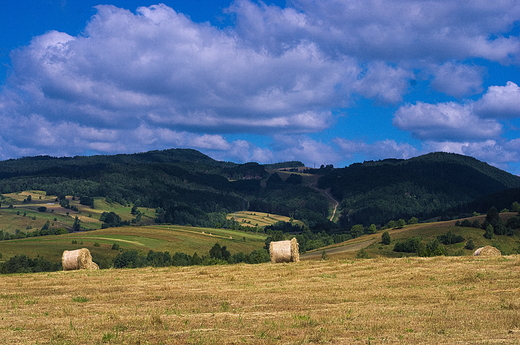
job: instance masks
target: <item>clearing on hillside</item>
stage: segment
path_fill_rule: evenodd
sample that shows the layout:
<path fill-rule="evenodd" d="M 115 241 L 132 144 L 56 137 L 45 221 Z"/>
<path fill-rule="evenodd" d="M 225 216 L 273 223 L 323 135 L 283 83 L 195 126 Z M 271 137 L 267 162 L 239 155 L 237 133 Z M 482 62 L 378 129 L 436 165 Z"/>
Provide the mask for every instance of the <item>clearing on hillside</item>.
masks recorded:
<path fill-rule="evenodd" d="M 303 226 L 304 223 L 286 216 L 279 215 L 253 211 L 238 211 L 227 215 L 227 219 L 232 219 L 238 222 L 243 226 L 256 227 L 263 227 L 267 226 L 272 225 L 278 222 L 290 222 L 297 225 Z"/>

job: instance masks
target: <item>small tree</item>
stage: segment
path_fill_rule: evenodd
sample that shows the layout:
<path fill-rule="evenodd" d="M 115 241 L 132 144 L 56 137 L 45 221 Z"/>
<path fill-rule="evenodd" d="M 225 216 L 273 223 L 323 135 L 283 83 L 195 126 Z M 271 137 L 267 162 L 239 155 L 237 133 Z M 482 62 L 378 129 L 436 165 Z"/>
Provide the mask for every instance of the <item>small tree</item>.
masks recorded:
<path fill-rule="evenodd" d="M 75 220 L 73 224 L 73 231 L 80 231 L 81 229 L 80 221 L 77 215 L 75 218 Z"/>
<path fill-rule="evenodd" d="M 321 256 L 321 260 L 327 260 L 328 258 L 328 256 L 325 250 L 323 250 Z"/>
<path fill-rule="evenodd" d="M 385 231 L 382 235 L 382 243 L 385 245 L 389 245 L 391 242 L 391 238 L 389 233 L 387 232 L 389 231 Z"/>
<path fill-rule="evenodd" d="M 368 253 L 366 252 L 364 248 L 363 248 L 357 252 L 356 257 L 356 258 L 363 259 L 368 259 L 369 257 Z"/>
<path fill-rule="evenodd" d="M 354 238 L 358 237 L 364 234 L 364 229 L 363 225 L 357 224 L 358 225 L 354 225 L 351 229 L 351 236 Z"/>
<path fill-rule="evenodd" d="M 473 241 L 473 239 L 469 239 L 464 248 L 468 250 L 474 250 L 476 246 Z"/>
<path fill-rule="evenodd" d="M 514 212 L 518 212 L 520 215 L 520 205 L 517 201 L 513 202 L 511 206 L 511 210 Z"/>
<path fill-rule="evenodd" d="M 500 221 L 500 218 L 498 210 L 494 207 L 491 207 L 487 213 L 485 219 L 488 223 L 493 224 Z"/>
<path fill-rule="evenodd" d="M 375 224 L 371 224 L 369 227 L 367 232 L 370 234 L 373 234 L 377 232 L 377 228 Z"/>
<path fill-rule="evenodd" d="M 408 224 L 413 225 L 413 224 L 417 224 L 418 222 L 418 218 L 416 217 L 412 217 L 408 222 Z"/>
<path fill-rule="evenodd" d="M 397 224 L 395 220 L 390 220 L 387 224 L 387 228 L 391 228 L 390 229 L 398 227 L 397 226 Z"/>
<path fill-rule="evenodd" d="M 486 239 L 490 239 L 492 238 L 494 233 L 494 229 L 492 225 L 490 224 L 488 224 L 485 230 L 485 232 L 484 236 Z"/>

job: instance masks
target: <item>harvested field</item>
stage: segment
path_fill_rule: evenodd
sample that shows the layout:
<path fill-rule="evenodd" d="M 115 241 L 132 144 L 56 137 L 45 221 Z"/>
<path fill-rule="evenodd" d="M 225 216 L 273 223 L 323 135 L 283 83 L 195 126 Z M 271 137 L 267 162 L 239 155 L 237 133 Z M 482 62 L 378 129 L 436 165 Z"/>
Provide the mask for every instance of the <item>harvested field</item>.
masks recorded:
<path fill-rule="evenodd" d="M 0 343 L 19 344 L 342 344 L 518 344 L 520 340 L 520 258 L 516 256 L 496 257 L 448 257 L 388 259 L 384 258 L 349 261 L 304 261 L 299 263 L 197 267 L 182 267 L 60 272 L 1 276 L 0 282 Z"/>
<path fill-rule="evenodd" d="M 256 226 L 263 227 L 274 224 L 278 222 L 291 222 L 291 218 L 289 217 L 261 212 L 251 211 L 238 211 L 227 215 L 227 219 L 232 219 L 238 222 L 243 226 L 255 227 Z M 294 220 L 293 223 L 297 225 L 303 225 L 302 221 Z"/>

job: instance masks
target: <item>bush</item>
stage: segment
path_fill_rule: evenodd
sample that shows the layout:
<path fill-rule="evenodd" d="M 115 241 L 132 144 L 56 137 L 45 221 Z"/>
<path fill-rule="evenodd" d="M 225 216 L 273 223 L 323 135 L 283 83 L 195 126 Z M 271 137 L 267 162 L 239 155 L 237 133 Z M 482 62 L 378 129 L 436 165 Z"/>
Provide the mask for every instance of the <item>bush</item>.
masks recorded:
<path fill-rule="evenodd" d="M 465 249 L 470 250 L 474 250 L 476 246 L 473 241 L 473 239 L 469 239 L 464 248 Z"/>
<path fill-rule="evenodd" d="M 511 228 L 512 229 L 520 228 L 520 218 L 515 217 L 513 218 L 508 219 L 507 224 L 507 226 Z"/>
<path fill-rule="evenodd" d="M 465 238 L 462 236 L 453 234 L 450 229 L 446 234 L 438 236 L 437 237 L 438 241 L 443 244 L 445 245 L 449 245 L 459 243 L 465 241 Z"/>
<path fill-rule="evenodd" d="M 485 233 L 483 236 L 487 239 L 491 239 L 492 238 L 494 233 L 494 229 L 492 225 L 490 224 L 486 226 Z"/>
<path fill-rule="evenodd" d="M 133 268 L 142 267 L 144 266 L 144 262 L 143 258 L 140 257 L 137 251 L 133 250 L 131 251 L 126 251 L 122 253 L 118 254 L 114 260 L 114 268 Z"/>
<path fill-rule="evenodd" d="M 363 259 L 368 259 L 369 257 L 368 253 L 363 248 L 357 252 L 356 257 L 356 258 Z"/>
<path fill-rule="evenodd" d="M 428 257 L 434 256 L 445 255 L 447 254 L 445 247 L 441 245 L 441 243 L 436 239 L 434 239 L 425 245 L 420 244 L 417 253 L 419 256 Z"/>
<path fill-rule="evenodd" d="M 470 220 L 466 219 L 464 219 L 460 224 L 460 226 L 465 227 L 472 227 L 472 222 Z"/>
<path fill-rule="evenodd" d="M 270 261 L 270 256 L 267 250 L 263 249 L 257 249 L 250 253 L 248 256 L 247 262 L 251 264 L 261 263 Z"/>
<path fill-rule="evenodd" d="M 61 263 L 54 263 L 50 262 L 39 256 L 33 259 L 30 258 L 25 255 L 17 255 L 12 257 L 7 261 L 0 265 L 0 273 L 6 274 L 13 273 L 22 273 L 45 272 L 56 271 L 61 269 Z"/>
<path fill-rule="evenodd" d="M 419 237 L 412 237 L 412 238 L 405 239 L 407 240 L 401 242 L 397 242 L 394 246 L 393 251 L 397 252 L 416 253 L 421 243 L 421 238 Z"/>
<path fill-rule="evenodd" d="M 387 232 L 389 231 L 385 231 L 382 235 L 382 243 L 385 245 L 389 245 L 391 242 L 391 238 L 389 233 Z"/>

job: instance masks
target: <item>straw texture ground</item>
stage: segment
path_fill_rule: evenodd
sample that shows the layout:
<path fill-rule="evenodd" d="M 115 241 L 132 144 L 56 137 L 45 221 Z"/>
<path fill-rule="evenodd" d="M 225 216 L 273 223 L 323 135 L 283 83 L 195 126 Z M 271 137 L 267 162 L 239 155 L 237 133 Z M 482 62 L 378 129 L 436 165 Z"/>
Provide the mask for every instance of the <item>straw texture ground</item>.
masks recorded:
<path fill-rule="evenodd" d="M 73 345 L 77 344 L 114 345 L 168 345 L 185 344 L 216 345 L 323 344 L 384 345 L 495 344 L 518 345 L 520 341 L 520 256 L 484 257 L 452 257 L 302 261 L 290 264 L 223 265 L 132 269 L 88 270 L 2 275 L 0 281 L 0 344 L 19 345 Z"/>
<path fill-rule="evenodd" d="M 94 270 L 99 269 L 98 265 L 92 261 L 92 257 L 90 251 L 86 248 L 83 248 L 75 250 L 69 251 L 64 251 L 62 257 L 62 266 L 64 271 L 73 270 L 77 270 L 81 269 Z"/>

